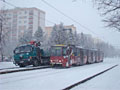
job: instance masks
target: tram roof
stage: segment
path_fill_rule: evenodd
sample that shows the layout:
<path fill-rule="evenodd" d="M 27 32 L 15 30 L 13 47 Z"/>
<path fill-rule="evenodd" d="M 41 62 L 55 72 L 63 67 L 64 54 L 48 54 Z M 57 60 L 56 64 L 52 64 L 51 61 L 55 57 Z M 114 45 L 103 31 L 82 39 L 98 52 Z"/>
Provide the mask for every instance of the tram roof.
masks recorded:
<path fill-rule="evenodd" d="M 68 45 L 60 44 L 56 44 L 58 45 L 52 45 L 55 46 L 64 46 L 64 47 Z"/>

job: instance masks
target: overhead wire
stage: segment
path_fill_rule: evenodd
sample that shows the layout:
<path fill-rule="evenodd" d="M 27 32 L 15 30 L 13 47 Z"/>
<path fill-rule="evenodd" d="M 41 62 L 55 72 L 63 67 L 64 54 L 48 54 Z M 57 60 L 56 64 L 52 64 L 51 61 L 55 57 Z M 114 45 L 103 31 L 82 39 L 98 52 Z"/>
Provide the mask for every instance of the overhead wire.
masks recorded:
<path fill-rule="evenodd" d="M 79 22 L 67 15 L 52 5 L 46 1 L 44 0 L 40 0 L 43 2 L 47 5 L 52 8 L 58 12 L 72 21 L 78 24 L 79 26 L 92 33 L 98 37 L 100 38 L 100 36 L 96 33 L 92 31 L 94 30 L 92 30 L 84 25 L 83 25 Z M 102 37 L 101 38 L 102 40 Z"/>
<path fill-rule="evenodd" d="M 67 15 L 52 5 L 46 1 L 44 0 L 40 0 L 50 7 L 54 9 L 58 12 L 72 21 L 76 23 L 81 27 L 90 32 L 97 36 L 97 37 L 102 39 L 98 34 L 94 32 L 89 28 L 84 25 L 83 25 L 79 22 Z M 5 1 L 6 0 L 2 0 L 3 2 L 7 4 L 16 8 L 19 8 L 13 4 L 10 3 Z M 46 19 L 46 21 L 52 24 L 57 24 L 54 22 Z M 46 18 L 40 17 L 41 19 L 45 19 Z M 35 15 L 33 16 L 37 16 L 37 17 L 39 16 Z M 103 41 L 105 40 L 104 38 Z"/>

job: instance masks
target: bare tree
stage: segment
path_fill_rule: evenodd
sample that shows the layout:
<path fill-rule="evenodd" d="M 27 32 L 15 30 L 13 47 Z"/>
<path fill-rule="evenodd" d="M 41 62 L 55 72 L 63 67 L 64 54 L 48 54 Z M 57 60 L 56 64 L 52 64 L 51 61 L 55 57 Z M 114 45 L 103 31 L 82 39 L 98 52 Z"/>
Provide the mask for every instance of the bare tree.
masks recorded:
<path fill-rule="evenodd" d="M 63 23 L 62 23 L 58 25 L 54 25 L 53 28 L 49 41 L 50 43 L 51 41 L 51 45 L 58 44 L 66 44 L 67 42 L 67 34 L 65 30 L 64 29 Z"/>
<path fill-rule="evenodd" d="M 120 31 L 120 0 L 92 0 L 95 1 L 95 5 L 96 3 L 98 7 L 98 11 L 99 9 L 102 13 L 102 15 L 106 18 L 103 20 L 106 24 L 106 27 L 114 28 L 115 29 L 119 31 Z"/>
<path fill-rule="evenodd" d="M 44 35 L 42 28 L 40 27 L 38 27 L 38 31 L 37 29 L 34 35 L 34 38 L 38 41 L 44 42 L 43 41 L 43 33 Z"/>
<path fill-rule="evenodd" d="M 29 30 L 25 32 L 24 32 L 23 36 L 19 38 L 19 44 L 25 44 L 31 41 L 33 37 L 32 36 L 32 32 L 33 31 Z"/>
<path fill-rule="evenodd" d="M 3 13 L 5 12 L 2 10 L 0 10 L 0 57 L 2 62 L 3 60 L 3 47 L 5 43 L 5 39 L 4 41 L 5 37 L 4 39 L 5 36 L 3 32 L 3 22 L 5 21 L 4 18 Z"/>
<path fill-rule="evenodd" d="M 6 47 L 6 42 L 8 41 L 9 37 L 8 38 L 10 30 L 6 29 L 7 23 L 6 25 L 7 20 L 6 15 L 7 10 L 3 10 L 5 9 L 3 7 L 0 11 L 0 55 L 1 61 L 3 61 L 4 51 L 5 45 Z"/>
<path fill-rule="evenodd" d="M 114 29 L 120 31 L 120 0 L 92 0 L 95 6 L 96 4 L 97 8 L 97 9 L 101 11 L 101 15 L 105 17 L 106 18 L 102 21 L 106 23 L 105 27 L 113 28 Z M 73 2 L 77 1 L 78 0 L 73 0 Z"/>

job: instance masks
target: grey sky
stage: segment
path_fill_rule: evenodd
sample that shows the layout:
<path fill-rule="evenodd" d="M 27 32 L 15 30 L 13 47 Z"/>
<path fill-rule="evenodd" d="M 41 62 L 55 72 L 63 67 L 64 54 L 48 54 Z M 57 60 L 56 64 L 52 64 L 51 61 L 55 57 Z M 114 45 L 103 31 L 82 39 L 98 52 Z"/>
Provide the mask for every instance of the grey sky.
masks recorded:
<path fill-rule="evenodd" d="M 70 25 L 73 24 L 77 27 L 77 31 L 78 33 L 83 32 L 89 34 L 90 34 L 94 37 L 98 37 L 107 42 L 119 48 L 120 48 L 120 33 L 114 30 L 112 30 L 104 28 L 104 24 L 105 23 L 101 22 L 102 18 L 99 14 L 99 13 L 93 5 L 91 1 L 90 3 L 91 0 L 78 0 L 75 2 L 74 2 L 71 0 L 45 0 L 49 3 L 61 11 L 77 21 L 94 32 L 93 34 L 91 31 L 86 30 L 76 23 L 72 21 L 64 16 L 57 12 L 52 8 L 47 5 L 40 0 L 5 0 L 8 1 L 10 3 L 14 4 L 15 6 L 22 7 L 35 7 L 40 9 L 46 12 L 46 19 L 58 24 L 58 23 L 63 22 L 65 26 L 66 25 Z M 6 4 L 6 8 L 14 8 L 10 6 Z M 46 25 L 54 25 L 50 23 L 46 21 Z"/>

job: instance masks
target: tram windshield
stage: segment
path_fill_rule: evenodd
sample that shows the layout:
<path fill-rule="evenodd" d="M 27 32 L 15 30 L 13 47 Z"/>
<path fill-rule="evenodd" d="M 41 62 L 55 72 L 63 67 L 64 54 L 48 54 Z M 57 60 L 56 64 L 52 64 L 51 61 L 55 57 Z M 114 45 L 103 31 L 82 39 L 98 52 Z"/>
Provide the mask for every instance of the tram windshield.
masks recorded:
<path fill-rule="evenodd" d="M 67 48 L 66 47 L 54 46 L 51 48 L 51 56 L 65 56 L 67 54 L 66 50 Z"/>
<path fill-rule="evenodd" d="M 62 54 L 62 47 L 57 47 L 59 46 L 55 47 L 57 46 L 51 48 L 51 56 L 61 56 Z"/>

